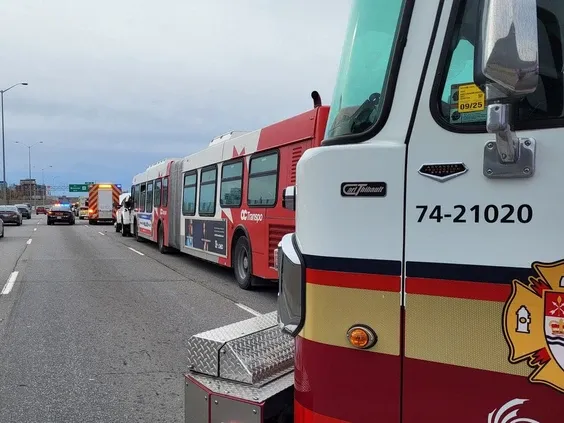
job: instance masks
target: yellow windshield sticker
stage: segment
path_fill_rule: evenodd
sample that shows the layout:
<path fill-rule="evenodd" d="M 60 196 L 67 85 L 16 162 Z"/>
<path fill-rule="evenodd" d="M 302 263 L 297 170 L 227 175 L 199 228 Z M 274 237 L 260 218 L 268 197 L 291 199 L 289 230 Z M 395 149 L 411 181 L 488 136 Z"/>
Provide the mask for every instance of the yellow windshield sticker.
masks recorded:
<path fill-rule="evenodd" d="M 466 84 L 458 86 L 458 113 L 467 113 L 472 112 L 481 111 L 485 109 L 485 96 L 483 92 L 479 87 L 474 84 Z"/>

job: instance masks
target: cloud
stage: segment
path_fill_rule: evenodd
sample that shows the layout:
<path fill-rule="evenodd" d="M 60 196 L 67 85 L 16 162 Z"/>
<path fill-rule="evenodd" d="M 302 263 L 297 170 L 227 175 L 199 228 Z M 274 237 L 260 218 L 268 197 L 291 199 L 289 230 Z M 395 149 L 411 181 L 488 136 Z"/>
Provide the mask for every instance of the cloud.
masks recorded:
<path fill-rule="evenodd" d="M 45 143 L 33 148 L 32 160 L 38 169 L 53 164 L 49 172 L 65 183 L 110 179 L 128 185 L 132 177 L 148 164 L 170 155 L 183 156 L 205 147 L 214 136 L 232 130 L 252 130 L 302 112 L 311 107 L 310 91 L 319 90 L 326 105 L 330 102 L 351 0 L 287 0 L 283 2 L 256 0 L 163 0 L 159 2 L 143 0 L 80 2 L 73 0 L 3 0 L 0 9 L 0 37 L 3 41 L 0 51 L 0 89 L 25 79 L 30 86 L 16 88 L 5 94 L 6 140 L 8 181 L 13 182 L 27 175 L 27 150 L 12 141 L 31 143 L 41 140 Z"/>

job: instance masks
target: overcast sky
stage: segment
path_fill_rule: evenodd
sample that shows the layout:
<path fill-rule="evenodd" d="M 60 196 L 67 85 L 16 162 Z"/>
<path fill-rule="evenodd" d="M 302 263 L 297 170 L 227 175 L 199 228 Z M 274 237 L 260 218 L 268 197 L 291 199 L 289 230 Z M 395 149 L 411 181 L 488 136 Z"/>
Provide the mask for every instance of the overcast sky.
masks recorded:
<path fill-rule="evenodd" d="M 253 130 L 308 110 L 312 105 L 310 91 L 318 89 L 325 105 L 330 103 L 351 0 L 159 0 L 99 0 L 91 2 L 72 0 L 0 0 L 0 90 L 20 81 L 27 81 L 30 86 L 19 86 L 4 94 L 7 181 L 11 184 L 28 175 L 27 148 L 14 142 L 31 143 L 44 142 L 32 148 L 32 176 L 42 182 L 41 168 L 45 168 L 45 183 L 57 185 L 105 180 L 130 185 L 132 176 L 150 164 L 166 157 L 182 157 L 205 147 L 214 136 L 233 130 Z"/>

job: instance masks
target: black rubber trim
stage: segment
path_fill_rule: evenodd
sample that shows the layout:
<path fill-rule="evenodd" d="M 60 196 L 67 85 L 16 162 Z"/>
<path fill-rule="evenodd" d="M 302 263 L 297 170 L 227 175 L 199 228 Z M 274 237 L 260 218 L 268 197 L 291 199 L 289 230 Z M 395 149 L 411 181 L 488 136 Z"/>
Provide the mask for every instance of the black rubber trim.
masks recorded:
<path fill-rule="evenodd" d="M 305 265 L 309 269 L 355 273 L 378 274 L 382 275 L 397 276 L 401 276 L 401 260 L 396 260 L 365 259 L 353 258 L 330 257 L 309 255 L 304 255 Z"/>
<path fill-rule="evenodd" d="M 535 276 L 536 274 L 532 268 L 494 266 L 461 264 L 420 262 L 408 261 L 406 265 L 406 276 L 411 277 L 433 279 L 457 281 L 478 282 L 501 284 L 511 284 L 514 279 L 517 279 L 526 282 L 529 276 Z"/>
<path fill-rule="evenodd" d="M 363 142 L 376 136 L 384 127 L 390 114 L 398 78 L 398 75 L 408 35 L 415 0 L 405 0 L 401 13 L 400 20 L 400 25 L 395 43 L 392 49 L 392 57 L 389 75 L 384 91 L 382 110 L 376 122 L 367 131 L 357 134 L 351 134 L 325 139 L 321 142 L 321 146 L 342 145 L 353 144 Z"/>
<path fill-rule="evenodd" d="M 306 318 L 306 271 L 305 258 L 298 246 L 296 235 L 295 232 L 292 236 L 292 244 L 300 262 L 301 272 L 301 317 L 296 329 L 293 331 L 292 336 L 296 337 L 304 327 Z"/>

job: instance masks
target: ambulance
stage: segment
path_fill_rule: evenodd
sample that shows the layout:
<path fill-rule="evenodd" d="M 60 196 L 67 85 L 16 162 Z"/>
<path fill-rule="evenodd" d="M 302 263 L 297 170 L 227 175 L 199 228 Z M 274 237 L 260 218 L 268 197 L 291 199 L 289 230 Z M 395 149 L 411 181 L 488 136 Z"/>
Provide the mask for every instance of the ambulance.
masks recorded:
<path fill-rule="evenodd" d="M 193 336 L 188 343 L 189 370 L 185 379 L 185 422 L 404 423 L 558 423 L 564 420 L 564 108 L 564 2 L 552 0 L 354 0 L 324 141 L 320 147 L 307 150 L 297 164 L 296 186 L 280 187 L 281 202 L 296 212 L 295 233 L 283 237 L 277 252 L 279 287 L 277 311 Z"/>

